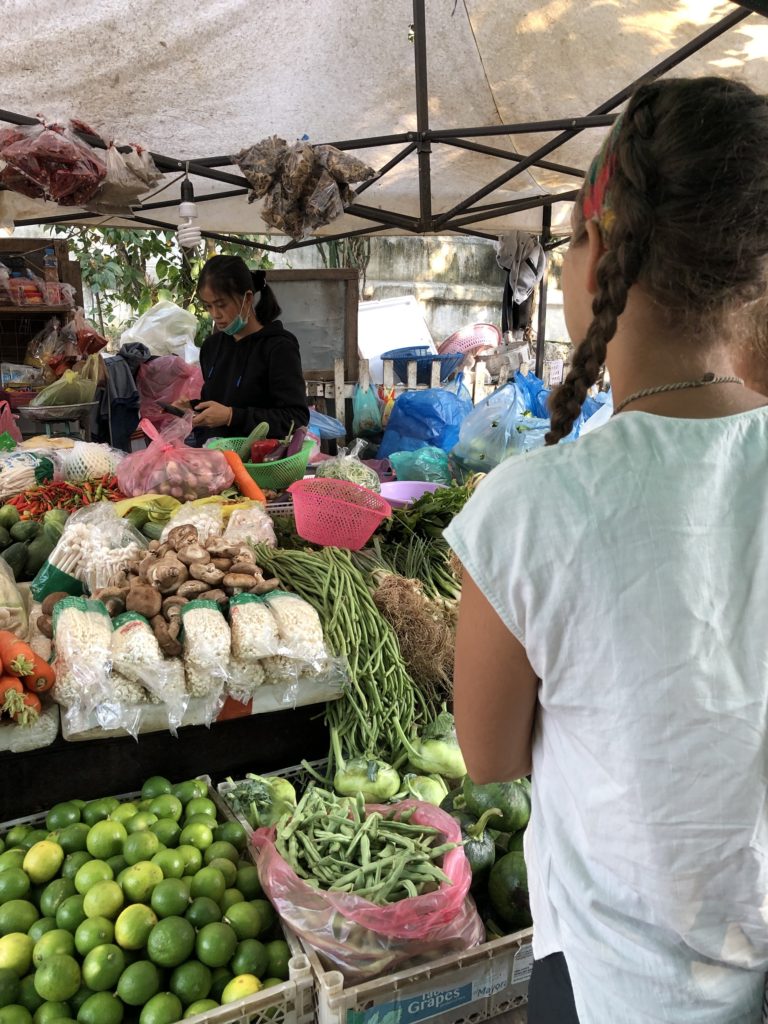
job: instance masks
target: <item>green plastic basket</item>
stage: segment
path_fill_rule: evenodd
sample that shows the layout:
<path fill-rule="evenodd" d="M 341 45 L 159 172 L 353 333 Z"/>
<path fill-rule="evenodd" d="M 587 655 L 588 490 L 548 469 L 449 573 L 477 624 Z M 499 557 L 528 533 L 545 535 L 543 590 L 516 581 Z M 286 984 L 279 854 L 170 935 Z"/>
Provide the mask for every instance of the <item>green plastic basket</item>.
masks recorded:
<path fill-rule="evenodd" d="M 264 490 L 283 491 L 293 483 L 304 477 L 314 443 L 311 439 L 303 443 L 301 451 L 287 458 L 269 463 L 256 463 L 244 462 L 244 467 L 253 480 Z M 241 437 L 211 439 L 205 446 L 211 449 L 238 451 L 240 444 L 246 439 Z"/>

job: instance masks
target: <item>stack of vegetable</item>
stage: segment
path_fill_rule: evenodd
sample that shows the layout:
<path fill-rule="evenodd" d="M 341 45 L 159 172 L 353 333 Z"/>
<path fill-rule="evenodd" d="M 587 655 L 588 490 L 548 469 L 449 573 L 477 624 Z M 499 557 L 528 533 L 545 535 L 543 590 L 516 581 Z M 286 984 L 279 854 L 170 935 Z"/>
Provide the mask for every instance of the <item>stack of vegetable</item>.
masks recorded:
<path fill-rule="evenodd" d="M 0 554 L 11 569 L 17 582 L 32 580 L 53 551 L 60 538 L 68 516 L 66 511 L 55 509 L 43 513 L 39 520 L 31 519 L 21 519 L 19 512 L 15 506 L 10 503 L 0 507 Z"/>
<path fill-rule="evenodd" d="M 118 488 L 116 478 L 109 475 L 97 480 L 88 480 L 80 484 L 64 482 L 50 483 L 23 491 L 14 497 L 8 499 L 5 504 L 14 506 L 24 520 L 37 518 L 53 508 L 71 512 L 82 507 L 91 505 L 100 501 L 119 501 L 123 497 Z"/>
<path fill-rule="evenodd" d="M 42 710 L 40 695 L 50 690 L 55 682 L 55 673 L 51 666 L 27 644 L 10 631 L 0 631 L 0 717 L 4 716 L 23 726 L 31 725 L 36 722 Z"/>

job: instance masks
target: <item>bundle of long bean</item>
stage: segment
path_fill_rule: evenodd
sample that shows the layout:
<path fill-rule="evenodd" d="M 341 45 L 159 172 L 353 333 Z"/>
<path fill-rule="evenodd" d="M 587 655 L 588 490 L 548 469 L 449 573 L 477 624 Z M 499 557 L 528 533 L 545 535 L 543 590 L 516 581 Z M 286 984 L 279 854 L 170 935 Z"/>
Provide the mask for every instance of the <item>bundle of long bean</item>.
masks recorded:
<path fill-rule="evenodd" d="M 410 823 L 415 808 L 408 808 L 399 814 L 374 811 L 367 814 L 362 798 L 340 798 L 322 789 L 310 787 L 290 815 L 283 816 L 277 824 L 275 845 L 280 854 L 299 876 L 310 884 L 327 891 L 351 893 L 381 906 L 434 891 L 444 882 L 452 881 L 435 863 L 458 844 L 444 842 L 444 836 L 434 827 Z"/>
<path fill-rule="evenodd" d="M 374 757 L 394 765 L 407 761 L 407 755 L 392 724 L 397 719 L 406 735 L 429 715 L 424 699 L 408 674 L 395 633 L 376 607 L 364 578 L 346 551 L 329 547 L 319 551 L 286 551 L 259 545 L 255 550 L 258 563 L 280 579 L 284 585 L 315 607 L 323 624 L 326 639 L 336 655 L 347 660 L 351 684 L 343 698 L 328 704 L 326 718 L 335 729 L 347 757 Z M 333 754 L 331 750 L 331 771 L 333 767 Z"/>

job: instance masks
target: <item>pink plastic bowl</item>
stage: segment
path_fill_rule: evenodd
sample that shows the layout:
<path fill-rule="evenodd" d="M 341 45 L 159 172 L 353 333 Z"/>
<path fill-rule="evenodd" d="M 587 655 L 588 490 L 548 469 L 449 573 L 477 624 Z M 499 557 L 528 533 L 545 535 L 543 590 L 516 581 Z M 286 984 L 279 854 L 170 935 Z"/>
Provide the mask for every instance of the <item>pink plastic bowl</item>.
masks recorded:
<path fill-rule="evenodd" d="M 427 493 L 432 493 L 445 485 L 438 483 L 415 481 L 398 481 L 381 484 L 381 494 L 393 508 L 405 508 Z"/>
<path fill-rule="evenodd" d="M 314 544 L 357 550 L 364 546 L 384 519 L 391 516 L 391 505 L 374 492 L 350 482 L 328 478 L 298 480 L 287 489 L 292 494 L 297 533 L 303 538 Z"/>

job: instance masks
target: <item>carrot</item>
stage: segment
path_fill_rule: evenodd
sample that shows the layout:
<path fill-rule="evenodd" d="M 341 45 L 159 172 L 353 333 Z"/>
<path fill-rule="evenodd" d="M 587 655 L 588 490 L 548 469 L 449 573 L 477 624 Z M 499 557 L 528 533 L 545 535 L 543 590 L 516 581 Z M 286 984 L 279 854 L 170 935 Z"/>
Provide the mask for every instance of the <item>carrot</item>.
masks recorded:
<path fill-rule="evenodd" d="M 8 631 L 0 631 L 0 661 L 6 674 L 21 677 L 28 675 L 33 671 L 34 663 L 34 654 L 29 645 L 19 639 L 12 633 Z"/>
<path fill-rule="evenodd" d="M 13 717 L 18 724 L 25 726 L 34 724 L 42 711 L 42 704 L 39 697 L 36 694 L 25 692 L 22 699 L 22 707 L 17 710 Z"/>
<path fill-rule="evenodd" d="M 266 498 L 261 489 L 251 477 L 248 473 L 240 457 L 236 452 L 229 450 L 223 450 L 221 451 L 233 472 L 235 483 L 243 496 L 266 504 Z"/>
<path fill-rule="evenodd" d="M 23 677 L 23 682 L 27 689 L 34 693 L 39 693 L 46 692 L 51 689 L 55 681 L 55 672 L 52 666 L 39 655 L 33 651 L 33 662 L 34 666 L 31 673 Z"/>
<path fill-rule="evenodd" d="M 4 712 L 14 717 L 24 706 L 23 696 L 24 692 L 24 688 L 19 679 L 11 676 L 2 676 L 0 679 L 0 713 Z"/>

